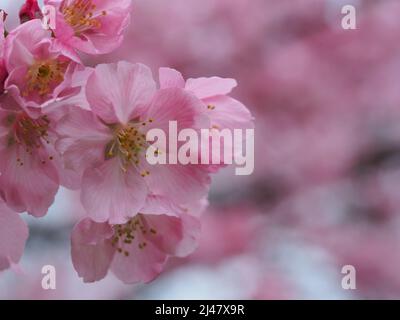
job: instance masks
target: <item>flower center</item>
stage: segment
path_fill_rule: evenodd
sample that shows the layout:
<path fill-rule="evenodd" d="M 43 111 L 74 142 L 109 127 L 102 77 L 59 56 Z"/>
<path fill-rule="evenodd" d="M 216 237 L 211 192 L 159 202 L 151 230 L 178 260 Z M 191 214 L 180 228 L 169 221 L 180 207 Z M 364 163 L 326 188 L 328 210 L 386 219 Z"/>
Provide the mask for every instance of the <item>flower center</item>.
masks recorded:
<path fill-rule="evenodd" d="M 24 145 L 31 152 L 33 148 L 39 148 L 42 144 L 42 139 L 47 143 L 49 143 L 48 138 L 48 130 L 50 122 L 47 116 L 43 116 L 37 119 L 33 119 L 24 113 L 22 113 L 16 117 L 16 120 L 14 124 L 14 135 L 16 144 Z"/>
<path fill-rule="evenodd" d="M 43 143 L 50 144 L 48 132 L 50 121 L 46 115 L 36 119 L 31 119 L 26 113 L 22 112 L 18 114 L 10 114 L 6 119 L 6 125 L 10 126 L 11 130 L 7 142 L 7 146 L 11 147 L 15 145 L 20 146 L 30 155 L 32 155 L 34 151 L 42 147 Z M 21 158 L 17 158 L 17 161 L 20 166 L 24 165 Z M 48 159 L 53 160 L 53 156 L 49 156 Z M 42 159 L 42 163 L 45 164 L 47 159 L 46 160 Z"/>
<path fill-rule="evenodd" d="M 95 12 L 96 6 L 92 0 L 73 0 L 69 5 L 65 4 L 68 2 L 64 2 L 61 8 L 61 11 L 64 16 L 65 21 L 74 29 L 75 35 L 79 36 L 83 32 L 95 28 L 101 28 L 101 23 L 98 18 L 107 14 L 105 10 L 98 13 Z"/>
<path fill-rule="evenodd" d="M 117 247 L 117 252 L 124 254 L 125 256 L 129 256 L 129 252 L 123 248 L 128 245 L 132 245 L 136 242 L 137 247 L 142 250 L 146 248 L 147 244 L 145 241 L 141 241 L 137 240 L 140 234 L 144 236 L 148 234 L 155 236 L 157 232 L 155 228 L 149 226 L 146 220 L 139 214 L 139 215 L 129 220 L 126 224 L 116 225 L 113 226 L 114 231 L 114 235 L 111 241 L 113 247 Z"/>
<path fill-rule="evenodd" d="M 45 61 L 38 61 L 31 65 L 27 72 L 26 77 L 27 82 L 25 91 L 23 93 L 24 96 L 26 96 L 33 92 L 37 92 L 41 97 L 51 92 L 53 88 L 60 84 L 64 79 L 64 74 L 66 67 L 66 63 L 55 60 L 47 60 Z"/>
<path fill-rule="evenodd" d="M 126 170 L 129 165 L 138 165 L 140 161 L 140 155 L 145 149 L 147 145 L 146 136 L 140 132 L 139 128 L 134 124 L 128 124 L 128 125 L 118 129 L 115 132 L 115 139 L 108 144 L 106 150 L 106 159 L 112 158 L 118 155 L 122 161 L 123 165 L 123 169 Z"/>

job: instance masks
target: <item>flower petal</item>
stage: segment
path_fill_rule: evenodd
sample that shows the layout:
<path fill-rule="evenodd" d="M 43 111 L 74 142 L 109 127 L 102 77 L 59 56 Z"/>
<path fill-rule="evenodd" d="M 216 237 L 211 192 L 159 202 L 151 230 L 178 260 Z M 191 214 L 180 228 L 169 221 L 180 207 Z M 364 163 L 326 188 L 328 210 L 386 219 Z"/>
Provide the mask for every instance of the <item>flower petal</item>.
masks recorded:
<path fill-rule="evenodd" d="M 82 180 L 82 189 L 81 200 L 89 216 L 96 222 L 103 222 L 108 221 L 112 224 L 120 224 L 124 223 L 131 217 L 135 216 L 144 205 L 147 193 L 147 188 L 144 179 L 132 168 L 125 171 L 121 168 L 120 159 L 114 158 L 104 162 L 99 166 L 94 168 L 90 168 L 85 171 Z"/>
<path fill-rule="evenodd" d="M 8 205 L 14 210 L 18 212 L 24 212 L 26 211 L 34 216 L 39 217 L 44 216 L 53 202 L 59 186 L 58 174 L 52 163 L 49 159 L 49 155 L 43 150 L 39 149 L 30 154 L 18 147 L 10 147 L 1 151 L 0 160 L 0 189 L 3 190 L 4 197 Z"/>
<path fill-rule="evenodd" d="M 77 224 L 72 231 L 71 242 L 71 256 L 74 267 L 80 277 L 83 278 L 84 282 L 92 282 L 100 280 L 106 276 L 114 255 L 115 251 L 109 239 L 113 236 L 113 229 L 106 223 L 96 223 L 88 219 L 84 219 Z"/>
<path fill-rule="evenodd" d="M 0 271 L 4 270 L 8 268 L 13 264 L 18 263 L 23 253 L 26 241 L 28 237 L 28 228 L 26 224 L 20 217 L 18 214 L 12 211 L 0 200 Z"/>
<path fill-rule="evenodd" d="M 207 109 L 207 113 L 210 119 L 212 127 L 216 127 L 220 129 L 224 129 L 227 128 L 231 130 L 238 129 L 249 129 L 254 127 L 253 121 L 253 117 L 250 112 L 243 104 L 236 100 L 230 97 L 226 96 L 215 96 L 215 97 L 203 100 L 206 105 L 211 105 L 216 108 L 212 110 Z"/>
<path fill-rule="evenodd" d="M 161 89 L 170 88 L 184 88 L 185 86 L 185 81 L 181 73 L 178 71 L 174 69 L 168 68 L 160 68 L 159 71 L 159 77 L 160 87 Z"/>
<path fill-rule="evenodd" d="M 200 235 L 200 224 L 199 220 L 192 216 L 186 214 L 182 214 L 178 217 L 174 217 L 169 215 L 143 215 L 147 225 L 154 230 L 154 234 L 150 232 L 146 234 L 146 238 L 153 243 L 160 249 L 168 254 L 180 257 L 184 257 L 190 254 L 196 249 L 198 240 Z"/>
<path fill-rule="evenodd" d="M 154 279 L 162 270 L 167 258 L 167 255 L 151 242 L 146 243 L 146 247 L 138 246 L 146 240 L 140 233 L 135 238 L 135 242 L 131 244 L 122 246 L 123 252 L 115 254 L 111 269 L 118 278 L 125 283 L 129 283 L 148 282 Z M 129 252 L 127 257 L 124 252 Z"/>
<path fill-rule="evenodd" d="M 188 79 L 186 83 L 186 89 L 192 92 L 200 99 L 212 97 L 218 95 L 225 95 L 230 93 L 237 85 L 236 79 L 223 78 L 217 77 L 212 77 L 210 78 L 206 78 Z"/>
<path fill-rule="evenodd" d="M 114 64 L 102 64 L 97 66 L 94 72 L 89 78 L 86 90 L 87 97 L 92 110 L 102 119 L 108 123 L 121 123 L 125 124 L 130 120 L 135 109 L 142 107 L 149 103 L 155 92 L 156 86 L 149 68 L 141 64 L 133 64 L 126 62 L 121 62 Z"/>

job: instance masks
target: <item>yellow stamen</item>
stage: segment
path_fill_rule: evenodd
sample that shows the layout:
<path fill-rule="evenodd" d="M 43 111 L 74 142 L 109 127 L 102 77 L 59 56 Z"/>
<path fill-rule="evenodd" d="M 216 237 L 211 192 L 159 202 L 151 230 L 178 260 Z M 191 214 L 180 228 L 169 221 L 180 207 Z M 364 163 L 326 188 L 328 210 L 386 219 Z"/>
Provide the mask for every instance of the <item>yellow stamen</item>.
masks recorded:
<path fill-rule="evenodd" d="M 44 61 L 38 61 L 31 65 L 28 70 L 26 76 L 26 87 L 24 91 L 23 90 L 23 95 L 26 96 L 36 91 L 40 96 L 44 96 L 49 93 L 58 85 L 64 80 L 64 75 L 66 67 L 65 63 L 55 60 L 46 60 Z"/>
<path fill-rule="evenodd" d="M 108 15 L 105 10 L 99 12 L 95 12 L 97 6 L 93 4 L 92 0 L 74 0 L 70 5 L 62 6 L 61 11 L 64 16 L 65 21 L 74 29 L 75 35 L 79 36 L 85 31 L 93 29 L 97 29 L 101 27 L 101 23 L 99 20 L 100 17 Z"/>
<path fill-rule="evenodd" d="M 139 239 L 139 235 L 145 236 L 148 232 L 153 236 L 154 236 L 158 233 L 154 227 L 150 227 L 145 219 L 140 214 L 135 217 L 130 219 L 126 224 L 113 225 L 114 233 L 114 237 L 110 240 L 113 247 L 117 246 L 117 252 L 123 254 L 127 257 L 129 256 L 129 252 L 126 247 L 135 243 L 135 239 Z M 138 240 L 136 243 L 137 247 L 142 250 L 146 248 L 147 242 Z"/>

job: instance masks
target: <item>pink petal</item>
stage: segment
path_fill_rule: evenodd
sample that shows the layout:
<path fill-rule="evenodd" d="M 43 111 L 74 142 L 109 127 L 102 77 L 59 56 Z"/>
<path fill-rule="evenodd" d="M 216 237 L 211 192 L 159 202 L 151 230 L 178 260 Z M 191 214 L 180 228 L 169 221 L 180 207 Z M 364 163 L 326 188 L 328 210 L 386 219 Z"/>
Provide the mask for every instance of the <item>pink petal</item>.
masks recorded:
<path fill-rule="evenodd" d="M 143 178 L 133 168 L 129 168 L 126 172 L 122 170 L 119 158 L 114 158 L 106 161 L 98 167 L 86 169 L 82 179 L 82 189 L 81 200 L 89 216 L 96 222 L 103 222 L 107 221 L 112 224 L 123 224 L 131 217 L 135 216 L 143 206 L 147 195 L 147 188 Z"/>
<path fill-rule="evenodd" d="M 58 12 L 56 23 L 57 23 L 55 31 L 57 39 L 65 45 L 88 54 L 105 54 L 113 51 L 122 44 L 123 37 L 122 33 L 130 23 L 131 0 L 94 0 L 93 3 L 97 6 L 93 13 L 95 15 L 101 15 L 97 18 L 100 23 L 100 27 L 95 29 L 91 29 L 82 33 L 79 37 L 75 36 L 73 29 L 65 20 L 62 14 Z M 46 0 L 45 3 L 58 7 L 60 6 L 60 1 L 52 1 Z M 101 16 L 102 11 L 106 11 L 106 16 Z"/>
<path fill-rule="evenodd" d="M 130 120 L 135 109 L 146 105 L 154 95 L 156 86 L 149 68 L 141 64 L 132 64 L 125 62 L 120 62 L 116 64 L 103 64 L 96 67 L 95 71 L 89 78 L 86 90 L 87 97 L 93 111 L 102 119 L 108 123 L 121 123 L 125 124 Z"/>
<path fill-rule="evenodd" d="M 35 19 L 27 22 L 21 25 L 12 31 L 10 33 L 6 38 L 5 47 L 5 52 L 6 66 L 9 73 L 15 68 L 19 66 L 25 65 L 30 65 L 33 61 L 33 57 L 32 53 L 39 43 L 45 38 L 49 38 L 49 32 L 43 29 L 40 19 Z"/>
<path fill-rule="evenodd" d="M 5 204 L 0 199 L 0 271 L 9 268 L 13 264 L 18 263 L 23 253 L 26 241 L 28 237 L 28 229 L 26 223 L 22 220 L 18 214 L 13 212 L 7 208 Z"/>
<path fill-rule="evenodd" d="M 200 222 L 196 218 L 186 214 L 182 214 L 178 217 L 174 217 L 166 214 L 164 215 L 144 215 L 143 217 L 149 227 L 155 230 L 156 234 L 148 233 L 147 234 L 146 238 L 153 243 L 160 249 L 168 254 L 180 257 L 184 257 L 190 254 L 196 249 L 200 233 Z"/>
<path fill-rule="evenodd" d="M 233 79 L 216 77 L 212 77 L 209 78 L 188 79 L 186 83 L 186 89 L 192 92 L 200 99 L 212 97 L 218 95 L 226 95 L 230 93 L 233 88 L 237 86 L 237 82 Z"/>
<path fill-rule="evenodd" d="M 71 242 L 71 256 L 74 267 L 80 277 L 83 278 L 84 282 L 92 282 L 100 280 L 106 276 L 116 250 L 113 248 L 109 239 L 112 237 L 113 233 L 112 227 L 105 223 L 96 223 L 88 219 L 84 219 L 77 224 L 72 231 Z"/>
<path fill-rule="evenodd" d="M 63 109 L 64 116 L 57 122 L 55 130 L 60 137 L 56 144 L 56 148 L 63 156 L 66 168 L 75 170 L 81 176 L 86 168 L 94 166 L 95 164 L 104 160 L 105 154 L 105 149 L 107 144 L 112 138 L 112 133 L 92 112 L 81 109 L 77 107 L 70 107 Z"/>
<path fill-rule="evenodd" d="M 97 34 L 89 34 L 91 33 L 83 35 L 83 38 L 75 37 L 69 39 L 66 43 L 72 47 L 78 50 L 88 54 L 104 54 L 109 53 L 117 49 L 121 44 L 123 40 L 123 35 L 106 36 Z"/>
<path fill-rule="evenodd" d="M 168 136 L 169 128 L 169 121 L 177 121 L 178 130 L 188 128 L 192 128 L 196 127 L 199 121 L 200 117 L 202 117 L 201 110 L 203 103 L 194 96 L 186 92 L 182 89 L 176 88 L 160 89 L 154 97 L 149 107 L 142 116 L 142 121 L 152 120 L 152 123 L 147 124 L 145 128 L 147 130 L 154 128 L 163 130 Z"/>
<path fill-rule="evenodd" d="M 153 195 L 149 195 L 146 199 L 145 206 L 139 211 L 144 215 L 166 215 L 170 216 L 177 217 L 185 212 L 180 207 L 176 205 L 168 199 L 164 197 Z"/>
<path fill-rule="evenodd" d="M 140 232 L 135 238 L 135 241 L 131 244 L 122 246 L 123 250 L 129 253 L 127 257 L 124 252 L 115 254 L 111 269 L 118 278 L 125 283 L 149 282 L 155 278 L 162 270 L 167 258 L 167 255 L 151 242 L 146 242 L 146 247 L 142 248 L 139 248 L 139 244 L 146 240 L 145 239 Z"/>
<path fill-rule="evenodd" d="M 232 130 L 237 129 L 249 129 L 254 127 L 253 121 L 253 117 L 250 112 L 243 104 L 236 100 L 230 97 L 226 96 L 215 96 L 215 97 L 203 100 L 206 105 L 211 105 L 216 108 L 212 110 L 207 109 L 207 113 L 210 119 L 212 128 L 214 125 L 220 129 L 228 128 Z"/>
<path fill-rule="evenodd" d="M 176 203 L 183 204 L 189 203 L 198 200 L 207 194 L 211 180 L 206 166 L 187 164 L 189 165 L 172 164 L 158 165 L 160 164 L 152 165 L 145 163 L 144 165 L 150 173 L 145 179 L 151 192 L 156 195 L 165 197 Z"/>
<path fill-rule="evenodd" d="M 185 81 L 181 73 L 178 71 L 174 69 L 168 68 L 160 68 L 159 71 L 159 80 L 161 89 L 170 88 L 184 88 L 185 86 Z"/>
<path fill-rule="evenodd" d="M 27 212 L 37 217 L 44 216 L 53 202 L 59 186 L 58 176 L 57 172 L 45 150 L 41 149 L 37 149 L 32 155 L 28 154 L 22 147 L 10 147 L 1 151 L 0 160 L 0 189 L 3 191 L 5 200 L 10 207 L 16 211 L 21 212 Z M 23 162 L 22 166 L 18 163 L 17 158 Z M 42 161 L 46 161 L 43 165 Z"/>

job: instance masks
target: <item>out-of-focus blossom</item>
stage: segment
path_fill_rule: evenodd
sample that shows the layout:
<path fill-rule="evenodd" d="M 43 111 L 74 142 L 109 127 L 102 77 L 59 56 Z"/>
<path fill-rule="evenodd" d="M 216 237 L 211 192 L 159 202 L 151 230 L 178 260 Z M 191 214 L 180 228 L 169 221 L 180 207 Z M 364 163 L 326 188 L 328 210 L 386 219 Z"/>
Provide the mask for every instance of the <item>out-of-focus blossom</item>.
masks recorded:
<path fill-rule="evenodd" d="M 89 219 L 84 219 L 75 226 L 72 235 L 72 257 L 75 269 L 85 282 L 97 281 L 105 277 L 109 269 L 121 280 L 126 283 L 149 282 L 160 273 L 168 256 L 175 256 L 182 257 L 191 253 L 195 248 L 200 226 L 197 219 L 162 201 L 153 197 L 140 213 L 123 224 L 111 225 L 107 223 L 96 223 Z"/>
<path fill-rule="evenodd" d="M 26 241 L 28 237 L 28 229 L 25 222 L 21 219 L 19 215 L 8 208 L 7 206 L 0 197 L 0 271 L 4 270 L 18 263 L 23 253 Z"/>
<path fill-rule="evenodd" d="M 38 4 L 37 0 L 26 0 L 26 1 L 21 8 L 19 13 L 20 23 L 24 23 L 30 20 L 37 19 L 41 19 L 42 17 L 42 13 Z"/>
<path fill-rule="evenodd" d="M 123 39 L 123 32 L 130 22 L 131 0 L 45 0 L 45 4 L 56 8 L 57 12 L 56 17 L 56 25 L 53 31 L 58 41 L 64 46 L 68 47 L 90 54 L 101 54 L 108 53 L 119 47 Z"/>

